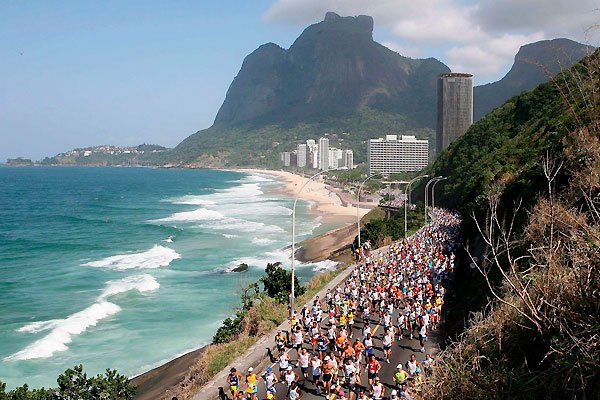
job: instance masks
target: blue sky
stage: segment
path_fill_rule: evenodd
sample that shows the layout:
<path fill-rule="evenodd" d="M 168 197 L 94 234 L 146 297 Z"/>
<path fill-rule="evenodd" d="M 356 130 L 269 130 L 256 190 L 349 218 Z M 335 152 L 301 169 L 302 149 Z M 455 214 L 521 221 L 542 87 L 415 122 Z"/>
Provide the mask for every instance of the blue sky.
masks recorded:
<path fill-rule="evenodd" d="M 261 44 L 272 41 L 287 48 L 307 25 L 322 19 L 325 10 L 334 10 L 346 15 L 362 13 L 375 16 L 375 39 L 406 55 L 417 57 L 435 56 L 453 67 L 464 68 L 457 60 L 463 60 L 476 41 L 457 40 L 447 33 L 461 29 L 461 16 L 478 3 L 455 0 L 431 0 L 450 3 L 457 12 L 457 23 L 441 24 L 446 31 L 432 32 L 431 27 L 418 31 L 419 24 L 427 25 L 428 7 L 405 11 L 397 16 L 381 8 L 392 7 L 395 11 L 406 0 L 388 1 L 329 0 L 175 1 L 4 1 L 0 2 L 0 152 L 0 162 L 9 157 L 23 156 L 37 159 L 76 147 L 104 144 L 135 145 L 145 142 L 173 146 L 193 132 L 210 126 L 233 78 L 237 73 L 245 56 Z M 494 64 L 494 68 L 482 69 L 479 83 L 498 79 L 508 70 L 516 49 L 528 39 L 548 36 L 547 31 L 510 27 L 508 40 L 499 44 L 503 57 L 481 60 L 482 65 Z M 501 32 L 488 34 L 499 40 L 507 35 Z"/>

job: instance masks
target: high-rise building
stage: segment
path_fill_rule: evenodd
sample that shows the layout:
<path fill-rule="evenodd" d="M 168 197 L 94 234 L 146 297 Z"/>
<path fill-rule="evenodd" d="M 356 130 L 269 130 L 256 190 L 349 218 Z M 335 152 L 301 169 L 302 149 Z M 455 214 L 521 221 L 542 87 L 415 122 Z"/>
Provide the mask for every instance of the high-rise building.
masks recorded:
<path fill-rule="evenodd" d="M 303 143 L 299 143 L 301 144 L 298 144 L 297 155 L 297 167 L 300 168 L 304 168 L 307 166 L 307 162 L 308 150 L 307 144 Z"/>
<path fill-rule="evenodd" d="M 318 167 L 318 146 L 314 139 L 310 139 L 306 141 L 308 154 L 307 157 L 307 166 L 311 168 L 317 169 Z"/>
<path fill-rule="evenodd" d="M 342 155 L 343 162 L 343 166 L 350 170 L 354 168 L 353 161 L 353 151 L 351 150 L 343 150 L 343 157 Z"/>
<path fill-rule="evenodd" d="M 322 170 L 329 170 L 329 138 L 320 137 L 318 144 L 318 168 Z"/>
<path fill-rule="evenodd" d="M 465 133 L 472 124 L 473 120 L 473 88 L 472 75 L 464 73 L 450 73 L 440 75 L 438 79 L 437 102 L 436 156 L 438 156 L 455 139 Z"/>
<path fill-rule="evenodd" d="M 386 138 L 372 139 L 369 140 L 368 151 L 369 175 L 378 172 L 386 174 L 405 172 L 418 171 L 424 168 L 428 165 L 428 140 L 422 140 L 418 139 L 414 136 L 400 136 L 400 140 L 396 135 L 386 135 Z"/>
<path fill-rule="evenodd" d="M 291 164 L 291 153 L 289 152 L 281 152 L 280 155 L 281 161 L 284 167 L 289 167 Z"/>
<path fill-rule="evenodd" d="M 330 147 L 329 150 L 329 169 L 337 169 L 341 167 L 343 167 L 343 162 L 342 155 L 343 153 L 341 149 L 334 148 Z"/>

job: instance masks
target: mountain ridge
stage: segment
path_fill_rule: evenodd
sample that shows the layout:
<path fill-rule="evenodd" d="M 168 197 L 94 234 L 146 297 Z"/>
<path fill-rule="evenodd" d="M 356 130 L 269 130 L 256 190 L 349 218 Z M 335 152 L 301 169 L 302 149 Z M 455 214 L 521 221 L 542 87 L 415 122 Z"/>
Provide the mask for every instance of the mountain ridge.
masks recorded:
<path fill-rule="evenodd" d="M 513 64 L 505 76 L 498 81 L 474 87 L 474 121 L 477 121 L 512 97 L 531 89 L 542 83 L 547 81 L 564 69 L 568 69 L 587 55 L 591 54 L 595 48 L 591 46 L 585 45 L 566 38 L 555 38 L 557 39 L 544 40 L 522 45 L 515 56 Z"/>

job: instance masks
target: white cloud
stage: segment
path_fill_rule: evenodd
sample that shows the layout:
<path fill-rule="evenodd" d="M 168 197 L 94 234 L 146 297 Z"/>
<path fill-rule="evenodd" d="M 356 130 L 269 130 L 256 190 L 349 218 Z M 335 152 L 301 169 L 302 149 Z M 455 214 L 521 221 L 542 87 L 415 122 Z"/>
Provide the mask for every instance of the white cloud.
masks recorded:
<path fill-rule="evenodd" d="M 416 58 L 420 58 L 424 57 L 423 51 L 419 47 L 413 46 L 404 46 L 394 42 L 389 41 L 385 41 L 381 44 L 403 56 L 407 57 Z"/>
<path fill-rule="evenodd" d="M 373 16 L 377 28 L 386 28 L 392 36 L 382 43 L 403 55 L 414 57 L 426 57 L 434 54 L 425 54 L 420 50 L 425 47 L 435 53 L 455 71 L 475 73 L 477 82 L 482 83 L 489 79 L 498 79 L 507 70 L 520 46 L 529 43 L 547 38 L 565 37 L 597 45 L 596 40 L 600 40 L 600 34 L 586 35 L 585 29 L 600 21 L 600 3 L 595 0 L 577 0 L 577 6 L 572 0 L 449 0 L 292 0 L 277 0 L 263 16 L 266 21 L 304 25 L 321 20 L 327 11 L 334 11 L 341 15 L 353 15 L 364 14 Z"/>

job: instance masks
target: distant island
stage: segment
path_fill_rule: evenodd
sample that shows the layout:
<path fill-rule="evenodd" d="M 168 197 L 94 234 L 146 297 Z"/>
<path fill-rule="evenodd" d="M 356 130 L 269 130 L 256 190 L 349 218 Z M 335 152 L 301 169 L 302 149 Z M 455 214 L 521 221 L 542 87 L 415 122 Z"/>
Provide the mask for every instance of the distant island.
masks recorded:
<path fill-rule="evenodd" d="M 6 165 L 11 166 L 32 166 L 35 164 L 31 159 L 20 157 L 16 158 L 13 158 L 7 159 Z"/>
<path fill-rule="evenodd" d="M 73 149 L 56 155 L 51 157 L 47 157 L 40 161 L 34 162 L 30 159 L 21 157 L 7 160 L 6 165 L 11 166 L 118 166 L 149 166 L 162 165 L 166 159 L 166 155 L 170 149 L 159 145 L 149 144 L 141 144 L 141 145 L 129 147 L 122 147 L 111 145 L 104 145 Z"/>

